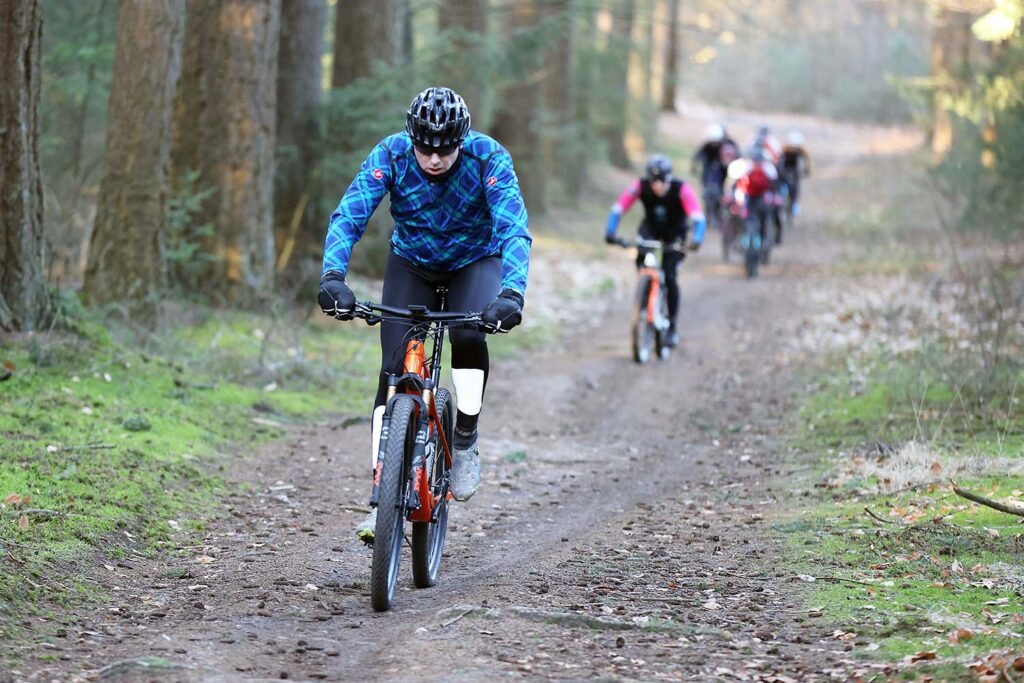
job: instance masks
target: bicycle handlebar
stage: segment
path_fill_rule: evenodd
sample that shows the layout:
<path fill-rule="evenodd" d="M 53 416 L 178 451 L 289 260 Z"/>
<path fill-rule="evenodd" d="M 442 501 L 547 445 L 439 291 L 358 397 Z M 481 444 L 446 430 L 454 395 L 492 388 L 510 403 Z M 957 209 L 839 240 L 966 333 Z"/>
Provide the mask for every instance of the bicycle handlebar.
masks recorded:
<path fill-rule="evenodd" d="M 501 329 L 492 324 L 483 321 L 481 312 L 431 311 L 426 306 L 416 305 L 411 305 L 404 307 L 393 307 L 366 301 L 357 303 L 351 313 L 352 317 L 363 319 L 370 325 L 375 325 L 388 318 L 395 318 L 412 321 L 417 324 L 443 324 L 447 327 L 461 327 L 489 333 L 507 333 L 509 329 Z M 341 319 L 340 315 L 336 318 Z"/>
<path fill-rule="evenodd" d="M 623 248 L 641 248 L 654 249 L 662 247 L 668 250 L 672 250 L 682 252 L 686 251 L 686 247 L 681 241 L 676 241 L 669 243 L 665 243 L 659 240 L 651 240 L 638 237 L 635 241 L 631 242 L 619 237 L 614 243 Z"/>

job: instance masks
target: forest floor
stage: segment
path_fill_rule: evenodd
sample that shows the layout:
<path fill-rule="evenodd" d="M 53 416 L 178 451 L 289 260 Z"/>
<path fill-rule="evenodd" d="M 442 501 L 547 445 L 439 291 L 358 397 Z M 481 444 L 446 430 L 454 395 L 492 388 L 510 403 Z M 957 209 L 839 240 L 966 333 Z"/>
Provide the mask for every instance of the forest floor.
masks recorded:
<path fill-rule="evenodd" d="M 981 535 L 1004 545 L 966 549 L 1004 566 L 1003 574 L 968 594 L 951 585 L 943 590 L 971 603 L 956 612 L 981 624 L 920 618 L 912 624 L 882 616 L 888 605 L 919 614 L 943 597 L 891 593 L 921 578 L 904 571 L 895 587 L 879 558 L 897 540 L 891 529 L 915 521 L 886 490 L 878 500 L 846 484 L 868 477 L 837 452 L 872 442 L 873 431 L 822 434 L 822 425 L 849 427 L 833 415 L 850 413 L 848 383 L 871 372 L 849 366 L 847 349 L 871 333 L 870 307 L 844 299 L 861 288 L 883 299 L 915 298 L 914 277 L 937 270 L 935 240 L 921 239 L 906 253 L 906 236 L 882 236 L 876 222 L 857 230 L 848 227 L 894 202 L 919 140 L 908 131 L 849 126 L 795 117 L 756 117 L 695 107 L 661 121 L 661 141 L 677 160 L 695 144 L 705 123 L 719 117 L 744 141 L 762 119 L 777 129 L 800 126 L 816 156 L 802 216 L 759 279 L 746 281 L 738 265 L 721 263 L 716 234 L 683 267 L 682 343 L 669 360 L 640 368 L 629 359 L 627 304 L 634 275 L 630 255 L 539 238 L 526 314 L 544 315 L 549 329 L 527 350 L 505 354 L 493 366 L 482 424 L 483 486 L 470 502 L 453 506 L 441 579 L 433 590 L 413 589 L 405 556 L 393 611 L 376 615 L 368 602 L 369 550 L 354 540 L 351 530 L 366 512 L 369 434 L 365 421 L 345 426 L 337 420 L 287 426 L 284 436 L 227 462 L 220 502 L 201 527 L 173 530 L 171 551 L 77 565 L 108 596 L 34 625 L 38 638 L 15 645 L 12 668 L 0 680 L 61 681 L 449 680 L 767 681 L 886 680 L 933 675 L 945 681 L 998 671 L 1014 681 L 1013 659 L 983 660 L 991 651 L 1010 653 L 1021 635 L 1019 573 L 1010 566 L 1021 554 L 1010 517 L 980 523 Z M 598 242 L 606 205 L 630 176 L 605 170 L 597 180 L 606 203 L 590 210 L 591 241 Z M 1010 409 L 999 438 L 1019 452 L 1020 410 Z M 946 554 L 944 579 L 952 585 L 973 566 Z M 578 297 L 560 306 L 567 282 L 603 302 L 592 306 Z M 944 651 L 951 634 L 984 645 L 980 650 Z M 878 524 L 862 517 L 860 506 L 885 500 Z M 1022 481 L 1002 453 L 994 453 L 1009 484 Z M 880 446 L 900 451 L 918 435 L 913 430 Z M 836 376 L 842 385 L 831 404 L 823 402 Z M 940 516 L 977 513 L 968 505 Z M 935 475 L 929 452 L 921 469 Z"/>

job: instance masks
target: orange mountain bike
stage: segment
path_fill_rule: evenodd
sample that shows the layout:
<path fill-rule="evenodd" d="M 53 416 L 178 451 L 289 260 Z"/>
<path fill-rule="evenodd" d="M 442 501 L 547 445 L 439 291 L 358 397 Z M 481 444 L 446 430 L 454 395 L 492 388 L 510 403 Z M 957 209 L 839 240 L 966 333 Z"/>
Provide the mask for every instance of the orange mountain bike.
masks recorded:
<path fill-rule="evenodd" d="M 631 332 L 633 359 L 640 364 L 647 364 L 653 355 L 662 360 L 669 359 L 671 352 L 667 298 L 664 285 L 664 274 L 657 253 L 658 249 L 682 251 L 683 245 L 677 242 L 669 243 L 641 238 L 637 238 L 634 244 L 620 238 L 616 243 L 625 248 L 637 247 L 642 266 L 638 269 L 638 279 L 631 325 Z"/>
<path fill-rule="evenodd" d="M 384 320 L 408 325 L 405 357 L 400 373 L 389 375 L 386 405 L 369 506 L 377 508 L 371 568 L 371 604 L 376 611 L 388 611 L 392 606 L 402 551 L 405 520 L 412 522 L 411 556 L 414 585 L 421 589 L 435 585 L 439 572 L 447 527 L 453 431 L 456 412 L 455 401 L 448 389 L 440 388 L 444 332 L 451 327 L 466 327 L 487 332 L 497 331 L 482 322 L 480 313 L 446 312 L 447 287 L 437 288 L 441 311 L 430 311 L 424 306 L 393 307 L 367 302 L 358 302 L 352 314 L 372 325 Z M 425 349 L 426 339 L 431 340 L 432 348 L 428 361 Z"/>

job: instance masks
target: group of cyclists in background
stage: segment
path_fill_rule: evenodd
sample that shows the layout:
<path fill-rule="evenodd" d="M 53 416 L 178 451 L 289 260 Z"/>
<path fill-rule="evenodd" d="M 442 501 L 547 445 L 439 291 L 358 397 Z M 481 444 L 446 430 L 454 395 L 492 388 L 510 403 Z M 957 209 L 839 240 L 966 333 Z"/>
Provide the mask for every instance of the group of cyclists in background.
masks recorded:
<path fill-rule="evenodd" d="M 791 224 L 800 211 L 799 199 L 801 179 L 810 175 L 810 158 L 804 146 L 803 135 L 791 130 L 783 145 L 768 127 L 761 127 L 745 152 L 719 123 L 707 126 L 704 140 L 692 159 L 691 172 L 700 178 L 702 203 L 691 186 L 672 175 L 672 164 L 665 155 L 655 154 L 648 160 L 645 176 L 633 182 L 612 206 L 606 226 L 605 239 L 609 244 L 625 244 L 617 234 L 620 218 L 639 198 L 645 211 L 638 232 L 638 268 L 652 239 L 662 244 L 662 273 L 667 296 L 670 327 L 669 348 L 678 344 L 677 320 L 679 308 L 678 268 L 686 253 L 700 248 L 708 227 L 722 233 L 723 259 L 728 260 L 731 251 L 737 246 L 747 254 L 748 276 L 756 273 L 756 264 L 750 264 L 751 257 L 766 264 L 772 247 L 782 244 L 784 224 Z"/>
<path fill-rule="evenodd" d="M 470 111 L 463 98 L 447 87 L 427 87 L 410 103 L 404 130 L 386 138 L 373 148 L 331 217 L 327 233 L 318 302 L 324 313 L 343 321 L 359 317 L 381 325 L 381 373 L 371 421 L 370 473 L 373 477 L 372 512 L 357 528 L 357 536 L 368 543 L 383 532 L 394 548 L 381 560 L 375 550 L 374 575 L 383 577 L 373 602 L 377 610 L 390 608 L 401 547 L 402 519 L 416 520 L 430 528 L 430 571 L 417 579 L 417 585 L 432 585 L 443 545 L 446 500 L 468 500 L 476 491 L 481 479 L 477 429 L 489 372 L 486 333 L 506 332 L 521 322 L 532 240 L 525 205 L 508 151 L 497 141 L 472 129 Z M 624 190 L 612 208 L 605 227 L 606 242 L 634 246 L 616 235 L 622 216 L 639 200 L 645 212 L 639 230 L 637 267 L 647 273 L 658 264 L 652 252 L 661 246 L 661 283 L 664 294 L 657 313 L 658 332 L 668 349 L 679 342 L 676 322 L 680 306 L 678 271 L 687 251 L 699 250 L 708 227 L 726 232 L 726 216 L 744 221 L 747 247 L 754 238 L 762 245 L 782 244 L 783 226 L 799 213 L 800 182 L 811 170 L 800 133 L 790 132 L 783 146 L 767 127 L 760 129 L 750 147 L 743 152 L 721 125 L 712 124 L 693 160 L 693 172 L 699 170 L 704 211 L 695 189 L 674 174 L 670 159 L 658 153 L 649 159 L 645 174 Z M 358 302 L 347 281 L 348 261 L 370 218 L 386 194 L 394 224 L 380 303 Z M 397 482 L 403 492 L 388 508 L 400 513 L 378 516 L 377 491 L 381 484 L 381 463 L 396 402 L 403 394 L 409 435 L 392 435 L 391 449 L 410 458 Z M 432 326 L 444 325 L 451 342 L 451 374 L 458 405 L 434 411 L 437 368 L 409 368 L 410 359 L 421 365 L 425 357 L 422 344 Z M 413 493 L 414 480 L 422 482 L 423 490 Z"/>

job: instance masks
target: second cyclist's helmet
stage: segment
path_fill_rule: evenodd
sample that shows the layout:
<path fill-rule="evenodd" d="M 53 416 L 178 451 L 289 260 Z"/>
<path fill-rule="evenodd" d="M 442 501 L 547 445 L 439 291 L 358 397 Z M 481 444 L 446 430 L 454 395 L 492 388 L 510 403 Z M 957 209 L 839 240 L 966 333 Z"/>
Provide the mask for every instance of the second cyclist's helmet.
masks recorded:
<path fill-rule="evenodd" d="M 660 154 L 656 154 L 651 156 L 646 165 L 646 178 L 651 181 L 659 180 L 663 181 L 668 179 L 671 175 L 672 171 L 672 165 L 670 161 L 666 156 Z"/>
<path fill-rule="evenodd" d="M 725 132 L 723 126 L 717 123 L 712 123 L 707 126 L 705 130 L 705 138 L 711 142 L 721 142 L 725 136 Z"/>
<path fill-rule="evenodd" d="M 435 149 L 444 149 L 460 145 L 466 137 L 470 129 L 471 119 L 469 111 L 462 97 L 449 88 L 436 86 L 427 88 L 417 95 L 407 111 L 406 130 L 414 143 L 420 146 Z"/>

